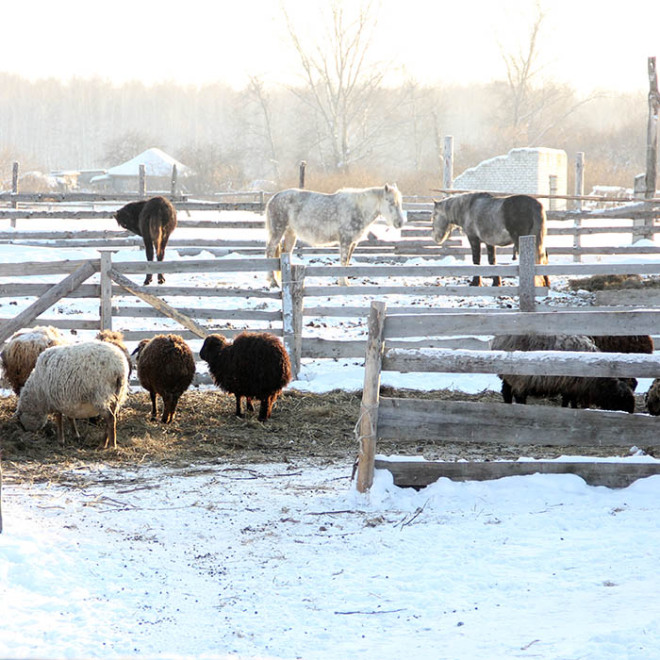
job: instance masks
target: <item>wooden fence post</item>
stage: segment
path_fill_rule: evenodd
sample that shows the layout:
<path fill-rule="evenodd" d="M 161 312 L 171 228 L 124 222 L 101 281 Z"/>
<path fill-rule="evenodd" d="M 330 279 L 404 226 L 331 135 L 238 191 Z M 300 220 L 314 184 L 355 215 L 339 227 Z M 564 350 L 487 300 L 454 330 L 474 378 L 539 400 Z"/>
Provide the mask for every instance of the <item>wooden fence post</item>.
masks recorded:
<path fill-rule="evenodd" d="M 177 193 L 178 173 L 176 164 L 173 164 L 172 168 L 171 179 L 171 195 L 174 199 Z"/>
<path fill-rule="evenodd" d="M 649 110 L 647 128 L 647 145 L 646 162 L 645 185 L 645 198 L 650 199 L 655 196 L 657 181 L 657 157 L 658 135 L 658 115 L 660 112 L 660 93 L 658 89 L 658 80 L 656 68 L 656 57 L 648 57 L 647 67 L 649 80 L 649 89 L 648 100 Z"/>
<path fill-rule="evenodd" d="M 368 321 L 368 327 L 369 331 L 365 359 L 363 392 L 359 418 L 356 425 L 357 438 L 359 443 L 359 450 L 356 487 L 359 492 L 363 493 L 369 490 L 373 483 L 376 440 L 381 372 L 384 343 L 383 337 L 386 311 L 386 304 L 381 301 L 372 301 Z"/>
<path fill-rule="evenodd" d="M 575 183 L 575 194 L 578 198 L 584 196 L 584 152 L 578 152 L 576 156 Z M 573 251 L 574 249 L 573 262 L 581 262 L 581 256 L 580 252 L 581 246 L 581 235 L 579 231 L 581 227 L 581 216 L 577 215 L 574 220 Z M 574 210 L 582 211 L 582 200 L 578 199 L 573 202 Z"/>
<path fill-rule="evenodd" d="M 299 265 L 292 266 L 288 252 L 281 255 L 282 301 L 283 337 L 284 345 L 289 355 L 294 379 L 297 378 L 300 369 L 302 348 L 302 335 L 304 298 L 303 293 L 304 286 L 305 268 Z"/>
<path fill-rule="evenodd" d="M 146 171 L 144 163 L 139 165 L 138 190 L 138 194 L 140 198 L 146 198 Z"/>
<path fill-rule="evenodd" d="M 535 246 L 536 240 L 534 236 L 521 236 L 519 240 L 519 303 L 520 311 L 527 312 L 533 312 L 535 309 Z"/>
<path fill-rule="evenodd" d="M 305 186 L 306 165 L 306 161 L 301 161 L 299 167 L 299 188 L 303 189 Z"/>
<path fill-rule="evenodd" d="M 112 330 L 112 280 L 110 276 L 110 271 L 112 267 L 112 251 L 104 250 L 99 252 L 101 257 L 100 268 L 100 330 Z"/>
<path fill-rule="evenodd" d="M 12 171 L 12 192 L 14 195 L 18 194 L 19 180 L 19 162 L 13 162 Z M 10 222 L 11 229 L 16 227 L 16 219 L 12 218 Z M 11 204 L 12 209 L 17 209 L 17 201 L 14 199 Z"/>
<path fill-rule="evenodd" d="M 445 136 L 444 140 L 443 163 L 443 189 L 449 189 L 453 188 L 453 136 Z"/>

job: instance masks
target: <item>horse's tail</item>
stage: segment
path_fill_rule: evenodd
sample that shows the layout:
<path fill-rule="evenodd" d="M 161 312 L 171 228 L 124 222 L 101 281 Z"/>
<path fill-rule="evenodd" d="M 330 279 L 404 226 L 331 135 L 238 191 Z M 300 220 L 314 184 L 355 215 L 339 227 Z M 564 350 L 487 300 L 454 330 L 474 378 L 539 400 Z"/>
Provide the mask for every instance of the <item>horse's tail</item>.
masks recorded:
<path fill-rule="evenodd" d="M 534 233 L 536 240 L 536 263 L 542 265 L 548 265 L 548 257 L 545 245 L 545 241 L 547 233 L 547 218 L 544 206 L 539 201 L 534 216 Z M 550 281 L 549 276 L 545 275 L 542 278 L 544 287 L 550 287 Z"/>

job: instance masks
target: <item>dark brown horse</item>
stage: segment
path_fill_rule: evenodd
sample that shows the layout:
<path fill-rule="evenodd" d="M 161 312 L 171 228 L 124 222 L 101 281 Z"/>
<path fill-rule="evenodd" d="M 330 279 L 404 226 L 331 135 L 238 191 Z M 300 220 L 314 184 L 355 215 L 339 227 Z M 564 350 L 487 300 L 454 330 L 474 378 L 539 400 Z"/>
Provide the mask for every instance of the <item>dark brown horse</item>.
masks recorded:
<path fill-rule="evenodd" d="M 547 264 L 548 260 L 544 243 L 546 235 L 546 215 L 542 204 L 532 197 L 524 195 L 496 196 L 485 192 L 458 195 L 434 202 L 433 221 L 433 239 L 441 245 L 449 236 L 454 227 L 459 227 L 464 231 L 471 247 L 474 265 L 480 264 L 482 242 L 486 244 L 489 264 L 496 265 L 496 246 L 514 245 L 514 258 L 518 249 L 519 237 L 532 234 L 536 240 L 536 252 L 535 259 L 537 264 Z M 538 276 L 538 286 L 550 286 L 549 276 Z M 471 282 L 471 286 L 481 286 L 481 278 L 476 275 Z M 493 286 L 501 286 L 501 278 L 496 275 L 493 279 Z"/>
<path fill-rule="evenodd" d="M 158 261 L 163 261 L 166 247 L 169 237 L 177 225 L 177 215 L 174 207 L 169 200 L 161 196 L 157 196 L 150 199 L 130 203 L 119 209 L 114 216 L 120 226 L 129 231 L 142 237 L 144 243 L 147 261 L 153 261 L 155 250 Z M 150 284 L 152 279 L 152 273 L 147 273 L 145 278 L 144 285 Z M 158 273 L 158 283 L 161 284 L 165 282 L 164 274 Z"/>

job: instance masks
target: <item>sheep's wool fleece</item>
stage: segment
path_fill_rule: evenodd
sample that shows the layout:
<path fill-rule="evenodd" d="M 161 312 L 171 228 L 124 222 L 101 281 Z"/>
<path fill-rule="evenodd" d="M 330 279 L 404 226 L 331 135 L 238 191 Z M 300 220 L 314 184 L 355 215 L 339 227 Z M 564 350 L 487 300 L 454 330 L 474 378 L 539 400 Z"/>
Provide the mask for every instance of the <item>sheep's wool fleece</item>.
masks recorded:
<path fill-rule="evenodd" d="M 42 413 L 59 412 L 70 417 L 94 416 L 110 408 L 116 410 L 125 400 L 127 396 L 128 362 L 122 352 L 117 346 L 102 341 L 90 341 L 82 343 L 51 347 L 41 354 L 21 394 L 18 408 L 24 410 L 33 409 Z"/>

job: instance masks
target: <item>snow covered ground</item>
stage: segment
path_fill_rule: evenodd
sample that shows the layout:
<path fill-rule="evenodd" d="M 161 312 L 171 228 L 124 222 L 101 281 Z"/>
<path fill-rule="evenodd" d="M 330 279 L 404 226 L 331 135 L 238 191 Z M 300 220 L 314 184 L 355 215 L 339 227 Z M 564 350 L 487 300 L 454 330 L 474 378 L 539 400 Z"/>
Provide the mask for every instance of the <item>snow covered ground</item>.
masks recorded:
<path fill-rule="evenodd" d="M 419 492 L 394 487 L 388 472 L 377 472 L 373 491 L 361 496 L 352 488 L 349 464 L 324 467 L 302 463 L 279 465 L 197 465 L 178 470 L 138 465 L 131 471 L 83 464 L 55 484 L 29 484 L 6 480 L 3 491 L 4 532 L 0 535 L 0 658 L 174 657 L 311 659 L 362 658 L 528 658 L 650 659 L 660 655 L 659 561 L 660 557 L 660 477 L 650 477 L 621 490 L 590 486 L 573 474 L 517 477 L 488 482 L 456 483 L 443 479 Z M 313 390 L 362 388 L 362 369 L 349 361 L 323 366 L 307 363 L 294 387 Z M 455 381 L 456 376 L 436 376 L 432 382 L 410 373 L 403 385 L 420 389 L 450 385 L 472 391 L 498 386 L 479 376 Z M 35 248 L 21 249 L 0 247 L 0 260 L 35 259 Z M 57 258 L 80 258 L 81 251 L 58 251 Z M 639 455 L 631 438 L 631 460 L 653 460 Z"/>

